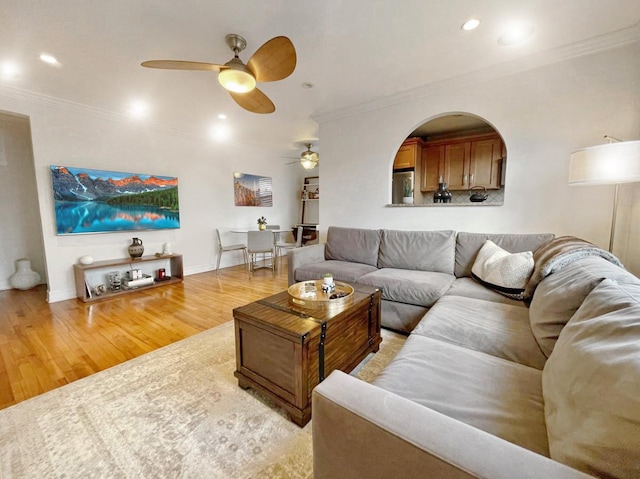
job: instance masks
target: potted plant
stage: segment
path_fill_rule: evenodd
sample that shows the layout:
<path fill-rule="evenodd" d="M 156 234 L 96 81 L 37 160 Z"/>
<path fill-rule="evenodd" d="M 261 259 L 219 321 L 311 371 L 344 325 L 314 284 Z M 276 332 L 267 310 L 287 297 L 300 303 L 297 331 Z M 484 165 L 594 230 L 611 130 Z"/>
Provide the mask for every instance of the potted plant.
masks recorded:
<path fill-rule="evenodd" d="M 403 204 L 413 204 L 414 201 L 413 196 L 413 184 L 411 179 L 406 177 L 403 181 Z"/>
<path fill-rule="evenodd" d="M 329 285 L 333 284 L 333 277 L 332 273 L 325 273 L 323 276 L 324 285 L 325 284 Z"/>
<path fill-rule="evenodd" d="M 261 216 L 261 217 L 257 219 L 257 222 L 259 230 L 264 230 L 266 229 L 267 221 L 265 217 L 263 216 Z"/>

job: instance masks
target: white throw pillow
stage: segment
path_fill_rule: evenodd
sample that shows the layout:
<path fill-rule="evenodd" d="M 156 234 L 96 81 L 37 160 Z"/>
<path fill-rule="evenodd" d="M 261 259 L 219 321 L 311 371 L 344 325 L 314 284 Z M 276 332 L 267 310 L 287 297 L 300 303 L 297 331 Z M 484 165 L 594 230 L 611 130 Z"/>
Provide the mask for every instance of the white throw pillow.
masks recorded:
<path fill-rule="evenodd" d="M 513 299 L 522 300 L 524 291 L 534 267 L 533 253 L 530 251 L 518 253 L 509 253 L 495 244 L 491 240 L 487 240 L 478 253 L 472 268 L 472 277 L 487 287 Z"/>

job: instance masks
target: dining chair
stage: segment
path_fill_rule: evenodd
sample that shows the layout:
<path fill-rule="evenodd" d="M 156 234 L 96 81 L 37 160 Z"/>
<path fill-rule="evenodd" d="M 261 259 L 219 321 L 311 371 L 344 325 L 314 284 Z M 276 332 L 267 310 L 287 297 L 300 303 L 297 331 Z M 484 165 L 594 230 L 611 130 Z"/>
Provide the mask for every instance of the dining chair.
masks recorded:
<path fill-rule="evenodd" d="M 287 250 L 291 249 L 300 248 L 302 244 L 303 230 L 303 226 L 298 226 L 296 234 L 295 242 L 277 241 L 276 244 L 276 256 L 281 265 L 281 254 L 283 250 Z M 292 233 L 287 233 L 288 235 L 292 235 Z"/>
<path fill-rule="evenodd" d="M 219 229 L 216 228 L 216 234 L 219 252 L 218 254 L 216 266 L 216 274 L 220 273 L 219 272 L 219 267 L 222 253 L 232 251 L 242 251 L 244 264 L 246 269 L 248 262 L 247 246 L 243 244 L 236 244 L 224 246 L 222 244 Z"/>
<path fill-rule="evenodd" d="M 268 230 L 263 230 L 249 231 L 247 234 L 247 249 L 249 256 L 249 268 L 250 276 L 253 275 L 254 270 L 264 268 L 272 270 L 272 274 L 275 275 L 276 262 L 274 256 L 275 252 L 274 235 L 273 231 L 266 229 Z M 261 254 L 263 255 L 263 262 L 267 263 L 265 256 L 269 254 L 272 264 L 259 267 L 256 266 L 256 255 Z"/>

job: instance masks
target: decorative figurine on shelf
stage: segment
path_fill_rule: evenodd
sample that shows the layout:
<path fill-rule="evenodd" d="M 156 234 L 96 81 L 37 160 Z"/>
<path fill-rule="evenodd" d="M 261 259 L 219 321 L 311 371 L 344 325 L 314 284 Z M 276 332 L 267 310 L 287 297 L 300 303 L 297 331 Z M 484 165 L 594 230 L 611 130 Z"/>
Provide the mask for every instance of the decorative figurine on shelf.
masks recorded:
<path fill-rule="evenodd" d="M 267 221 L 265 217 L 263 216 L 257 219 L 257 221 L 259 230 L 264 230 L 266 229 Z"/>
<path fill-rule="evenodd" d="M 131 245 L 128 247 L 128 251 L 132 259 L 136 259 L 141 258 L 144 252 L 144 247 L 142 241 L 138 238 L 133 238 L 132 241 Z"/>
<path fill-rule="evenodd" d="M 322 291 L 327 294 L 332 293 L 335 291 L 336 286 L 331 273 L 325 273 L 323 279 L 323 283 L 321 287 Z"/>

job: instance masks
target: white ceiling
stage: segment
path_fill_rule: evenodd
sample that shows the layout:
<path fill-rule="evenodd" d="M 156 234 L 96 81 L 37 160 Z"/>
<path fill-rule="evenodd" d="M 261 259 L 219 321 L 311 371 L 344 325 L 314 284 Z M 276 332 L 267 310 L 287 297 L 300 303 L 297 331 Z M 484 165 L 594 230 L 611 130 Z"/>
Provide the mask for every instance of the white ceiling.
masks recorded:
<path fill-rule="evenodd" d="M 198 135 L 207 135 L 212 126 L 223 122 L 216 115 L 225 112 L 232 142 L 283 149 L 318 135 L 314 116 L 374 101 L 420 87 L 536 54 L 541 54 L 637 25 L 640 20 L 640 0 L 400 0 L 235 0 L 0 0 L 2 19 L 0 31 L 0 63 L 13 60 L 21 70 L 19 77 L 0 79 L 6 85 L 117 113 L 125 113 L 132 99 L 142 99 L 151 105 L 148 121 Z M 249 46 L 240 56 L 245 62 L 262 43 L 279 34 L 290 37 L 297 49 L 298 63 L 295 72 L 284 81 L 259 85 L 277 106 L 274 115 L 256 115 L 240 109 L 221 88 L 214 73 L 152 70 L 139 67 L 142 61 L 154 59 L 177 59 L 223 63 L 233 56 L 223 40 L 226 33 L 237 33 L 245 37 Z M 498 46 L 497 37 L 510 20 L 526 21 L 535 27 L 535 34 L 521 45 L 508 47 Z M 53 53 L 63 65 L 55 69 L 37 60 L 41 52 Z M 472 15 L 483 22 L 474 32 L 462 32 L 460 25 Z M 302 82 L 314 83 L 314 89 L 302 89 Z"/>

